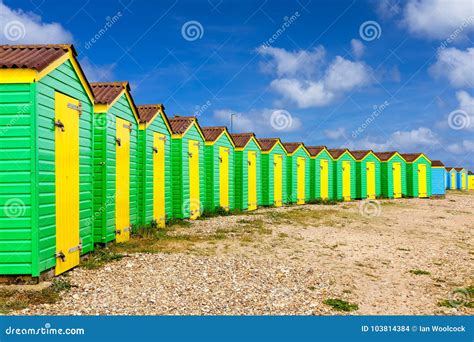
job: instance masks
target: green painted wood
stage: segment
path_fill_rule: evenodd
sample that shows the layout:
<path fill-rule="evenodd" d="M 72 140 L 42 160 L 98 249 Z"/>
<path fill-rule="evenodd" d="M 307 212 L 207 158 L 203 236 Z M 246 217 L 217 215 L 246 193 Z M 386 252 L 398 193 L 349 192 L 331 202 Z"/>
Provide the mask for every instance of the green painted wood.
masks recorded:
<path fill-rule="evenodd" d="M 351 169 L 351 197 L 352 199 L 356 198 L 356 161 L 351 155 L 346 152 L 338 159 L 333 162 L 333 177 L 335 181 L 333 181 L 334 189 L 334 198 L 338 200 L 343 200 L 342 187 L 342 161 L 350 161 Z"/>
<path fill-rule="evenodd" d="M 188 148 L 189 139 L 198 141 L 200 145 L 199 147 L 200 191 L 200 198 L 201 210 L 205 207 L 206 195 L 205 157 L 204 148 L 204 140 L 194 124 L 186 133 L 183 137 L 173 137 L 171 144 L 171 153 L 172 185 L 173 189 L 172 194 L 172 210 L 174 218 L 190 218 L 189 199 L 190 194 L 189 189 L 189 171 Z"/>
<path fill-rule="evenodd" d="M 396 155 L 387 161 L 382 161 L 380 166 L 381 172 L 380 178 L 381 184 L 381 196 L 387 198 L 394 198 L 394 190 L 393 171 L 392 171 L 394 163 L 400 163 L 401 167 L 401 178 L 402 192 L 402 196 L 407 196 L 407 184 L 406 167 L 406 163 L 404 159 L 397 155 Z"/>
<path fill-rule="evenodd" d="M 367 199 L 367 173 L 366 169 L 367 167 L 367 163 L 371 162 L 375 164 L 375 175 L 376 179 L 375 184 L 375 189 L 376 197 L 381 197 L 381 167 L 379 159 L 373 154 L 368 154 L 364 159 L 356 161 L 356 199 Z"/>
<path fill-rule="evenodd" d="M 133 225 L 139 224 L 138 201 L 138 125 L 131 106 L 124 93 L 114 104 L 107 113 L 94 113 L 94 165 L 93 169 L 94 179 L 94 207 L 93 222 L 94 242 L 99 243 L 106 243 L 115 240 L 115 220 L 116 158 L 116 116 L 130 122 L 132 126 L 132 131 L 130 135 L 130 223 Z"/>
<path fill-rule="evenodd" d="M 321 175 L 321 160 L 328 160 L 328 200 L 334 199 L 334 174 L 333 170 L 334 166 L 333 160 L 330 155 L 325 149 L 316 157 L 310 159 L 311 166 L 310 170 L 311 174 L 310 199 L 321 199 L 320 192 L 321 194 L 321 183 L 320 179 Z"/>
<path fill-rule="evenodd" d="M 171 175 L 171 135 L 164 120 L 161 115 L 157 115 L 156 117 L 148 127 L 139 131 L 138 140 L 138 150 L 137 157 L 139 186 L 138 187 L 139 219 L 140 224 L 148 224 L 154 219 L 153 214 L 153 144 L 155 132 L 164 134 L 166 138 L 165 145 L 165 169 L 160 171 L 165 173 L 165 211 L 167 219 L 172 217 L 172 198 Z"/>
<path fill-rule="evenodd" d="M 257 159 L 257 167 L 256 171 L 257 177 L 257 205 L 262 205 L 262 186 L 260 178 L 261 176 L 261 151 L 258 145 L 252 139 L 243 150 L 235 151 L 235 208 L 241 210 L 248 210 L 248 152 L 253 151 L 257 152 L 256 161 Z"/>
<path fill-rule="evenodd" d="M 287 155 L 286 162 L 287 160 L 287 199 L 285 203 L 297 203 L 297 158 L 302 157 L 306 159 L 305 166 L 305 201 L 308 202 L 311 197 L 311 173 L 310 156 L 306 153 L 304 149 L 298 148 L 299 149 L 292 154 L 294 155 Z"/>
<path fill-rule="evenodd" d="M 426 165 L 427 175 L 426 179 L 427 183 L 427 195 L 429 198 L 432 194 L 431 183 L 431 162 L 423 156 L 412 163 L 407 162 L 406 166 L 407 186 L 407 197 L 419 197 L 418 184 L 418 165 L 422 163 Z"/>
<path fill-rule="evenodd" d="M 54 140 L 55 92 L 58 91 L 81 101 L 83 110 L 79 121 L 80 213 L 80 236 L 84 247 L 82 254 L 93 250 L 92 230 L 90 225 L 92 217 L 92 165 L 93 161 L 92 148 L 93 143 L 92 130 L 92 104 L 70 62 L 67 61 L 52 71 L 38 82 L 30 84 L 0 84 L 0 91 L 0 259 L 0 274 L 8 275 L 12 274 L 38 276 L 42 272 L 55 266 L 56 260 L 55 193 L 55 145 Z"/>
<path fill-rule="evenodd" d="M 220 179 L 219 166 L 220 162 L 219 155 L 219 151 L 220 147 L 225 147 L 229 149 L 229 164 L 228 168 L 229 176 L 229 182 L 228 186 L 229 192 L 229 210 L 235 210 L 235 193 L 234 166 L 234 147 L 228 137 L 224 134 L 211 145 L 205 145 L 205 156 L 206 178 L 206 194 L 205 209 L 208 210 L 213 211 L 220 207 Z"/>
<path fill-rule="evenodd" d="M 261 187 L 262 195 L 262 205 L 266 206 L 270 206 L 274 205 L 274 159 L 275 155 L 280 155 L 283 157 L 282 166 L 282 202 L 287 204 L 287 170 L 286 151 L 278 144 L 268 153 L 261 153 L 261 175 L 262 183 Z"/>

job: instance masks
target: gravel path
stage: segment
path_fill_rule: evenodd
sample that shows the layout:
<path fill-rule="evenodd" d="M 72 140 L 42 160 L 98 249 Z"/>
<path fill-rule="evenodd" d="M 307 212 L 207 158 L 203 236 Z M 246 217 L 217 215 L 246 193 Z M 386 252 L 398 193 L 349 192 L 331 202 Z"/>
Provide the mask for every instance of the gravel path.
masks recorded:
<path fill-rule="evenodd" d="M 328 298 L 340 298 L 359 305 L 359 309 L 350 314 L 474 314 L 474 310 L 465 307 L 449 308 L 437 306 L 440 300 L 453 298 L 453 289 L 474 284 L 473 260 L 474 194 L 466 195 L 449 194 L 446 199 L 434 200 L 413 199 L 381 202 L 374 217 L 364 213 L 363 202 L 344 203 L 334 206 L 307 206 L 260 210 L 252 215 L 225 217 L 196 222 L 179 230 L 191 236 L 207 236 L 244 222 L 248 227 L 259 219 L 270 232 L 262 233 L 255 232 L 245 237 L 229 234 L 223 239 L 195 243 L 189 250 L 177 253 L 131 254 L 119 261 L 112 262 L 97 270 L 75 269 L 67 275 L 74 287 L 57 303 L 40 305 L 18 312 L 18 314 L 105 315 L 113 314 L 228 315 L 261 315 L 316 315 L 341 314 L 322 302 Z M 270 212 L 297 215 L 277 220 Z M 413 270 L 421 270 L 429 273 L 419 275 L 413 274 Z"/>

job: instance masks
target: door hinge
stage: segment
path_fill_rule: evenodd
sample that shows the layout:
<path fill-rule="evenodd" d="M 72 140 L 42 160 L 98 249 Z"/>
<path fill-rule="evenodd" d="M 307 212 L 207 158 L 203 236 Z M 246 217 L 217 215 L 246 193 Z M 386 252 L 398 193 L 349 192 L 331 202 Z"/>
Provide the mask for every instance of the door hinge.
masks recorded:
<path fill-rule="evenodd" d="M 58 119 L 58 121 L 57 119 L 54 123 L 54 126 L 60 128 L 63 133 L 65 131 L 65 127 L 63 123 Z"/>
<path fill-rule="evenodd" d="M 132 131 L 132 125 L 130 124 L 126 125 L 128 124 L 124 124 L 123 127 L 124 128 L 130 129 L 129 130 L 131 134 Z"/>
<path fill-rule="evenodd" d="M 66 256 L 65 255 L 62 251 L 61 249 L 60 251 L 56 253 L 55 257 L 58 258 L 60 258 L 63 263 L 66 259 Z"/>
<path fill-rule="evenodd" d="M 82 243 L 81 241 L 79 244 L 79 245 L 72 247 L 68 250 L 69 253 L 73 253 L 77 251 L 82 251 L 83 248 Z"/>
<path fill-rule="evenodd" d="M 128 227 L 126 227 L 122 230 L 125 232 L 131 232 L 132 230 L 130 226 Z"/>
<path fill-rule="evenodd" d="M 82 104 L 79 100 L 79 104 L 77 105 L 71 104 L 73 103 L 68 103 L 68 108 L 78 111 L 79 116 L 83 115 L 82 114 Z"/>
<path fill-rule="evenodd" d="M 159 140 L 165 141 L 165 143 L 167 139 L 166 138 L 166 137 L 159 137 Z"/>

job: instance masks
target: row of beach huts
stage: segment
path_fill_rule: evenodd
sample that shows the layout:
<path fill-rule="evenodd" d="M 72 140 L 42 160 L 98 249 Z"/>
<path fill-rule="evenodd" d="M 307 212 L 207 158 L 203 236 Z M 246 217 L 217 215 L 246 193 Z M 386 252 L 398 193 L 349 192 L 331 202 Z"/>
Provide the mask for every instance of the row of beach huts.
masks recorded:
<path fill-rule="evenodd" d="M 89 83 L 78 63 L 73 45 L 33 45 L 23 46 L 1 45 L 0 54 L 0 275 L 37 277 L 63 273 L 79 264 L 81 256 L 94 250 L 94 245 L 127 241 L 133 228 L 142 225 L 164 227 L 169 219 L 197 218 L 204 212 L 253 210 L 260 206 L 277 206 L 342 200 L 413 197 L 427 197 L 445 194 L 446 189 L 474 189 L 474 175 L 463 168 L 446 168 L 441 161 L 430 160 L 424 153 L 353 151 L 306 145 L 302 142 L 284 142 L 277 138 L 258 138 L 252 133 L 231 134 L 226 127 L 201 127 L 194 116 L 167 116 L 162 104 L 136 105 L 127 82 Z"/>

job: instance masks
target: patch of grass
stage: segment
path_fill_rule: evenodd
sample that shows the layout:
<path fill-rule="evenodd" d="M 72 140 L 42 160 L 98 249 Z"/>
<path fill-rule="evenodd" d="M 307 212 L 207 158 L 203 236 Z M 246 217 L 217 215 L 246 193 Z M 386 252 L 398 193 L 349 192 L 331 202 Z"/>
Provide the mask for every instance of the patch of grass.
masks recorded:
<path fill-rule="evenodd" d="M 308 204 L 326 205 L 337 205 L 338 203 L 342 202 L 342 200 L 330 199 L 313 199 L 306 202 Z"/>
<path fill-rule="evenodd" d="M 67 291 L 72 287 L 69 280 L 63 277 L 59 277 L 54 279 L 49 287 L 41 290 L 11 289 L 0 289 L 0 314 L 7 314 L 12 311 L 24 309 L 30 306 L 42 304 L 53 304 L 59 300 L 62 292 Z"/>
<path fill-rule="evenodd" d="M 431 273 L 427 271 L 419 269 L 412 269 L 414 270 L 410 270 L 409 273 L 416 275 L 430 275 Z"/>
<path fill-rule="evenodd" d="M 287 238 L 290 236 L 288 234 L 284 233 L 279 233 L 278 236 L 280 238 Z"/>
<path fill-rule="evenodd" d="M 209 210 L 206 209 L 202 211 L 200 217 L 199 215 L 198 220 L 205 220 L 210 218 L 222 216 L 226 216 L 233 215 L 233 211 L 226 210 L 226 209 L 222 207 L 218 207 L 217 209 L 213 211 Z"/>
<path fill-rule="evenodd" d="M 335 218 L 339 218 L 343 215 L 338 209 L 318 210 L 303 208 L 297 208 L 293 209 L 277 211 L 270 211 L 265 213 L 265 217 L 270 220 L 274 225 L 283 224 L 300 225 L 304 227 L 309 226 L 332 225 L 335 223 Z"/>
<path fill-rule="evenodd" d="M 471 285 L 465 288 L 457 288 L 452 291 L 452 299 L 445 299 L 438 302 L 438 306 L 453 308 L 465 307 L 468 308 L 474 308 L 474 285 Z"/>
<path fill-rule="evenodd" d="M 410 248 L 400 247 L 398 248 L 397 249 L 397 250 L 404 251 L 411 251 L 411 249 Z"/>
<path fill-rule="evenodd" d="M 113 251 L 109 248 L 105 247 L 101 248 L 99 247 L 94 250 L 94 252 L 90 253 L 88 257 L 85 261 L 81 262 L 80 266 L 89 269 L 95 269 L 99 268 L 112 261 L 119 260 L 123 259 L 123 254 L 118 253 Z"/>
<path fill-rule="evenodd" d="M 340 299 L 334 298 L 330 298 L 325 300 L 324 299 L 323 303 L 330 306 L 335 309 L 335 310 L 340 311 L 348 312 L 358 310 L 359 308 L 357 304 L 352 304 L 346 301 Z"/>

